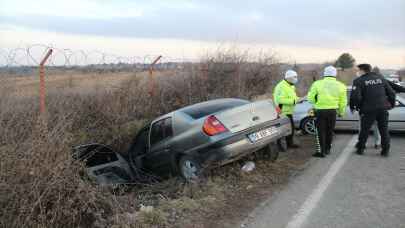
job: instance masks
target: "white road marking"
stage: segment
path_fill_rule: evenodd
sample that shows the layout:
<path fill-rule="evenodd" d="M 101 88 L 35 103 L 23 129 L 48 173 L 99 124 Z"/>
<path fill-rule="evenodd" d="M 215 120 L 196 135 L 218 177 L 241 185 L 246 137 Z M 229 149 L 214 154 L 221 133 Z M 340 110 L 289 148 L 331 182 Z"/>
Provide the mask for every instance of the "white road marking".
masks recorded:
<path fill-rule="evenodd" d="M 405 151 L 402 151 L 401 156 L 401 163 L 402 165 L 400 167 L 400 173 L 401 175 L 405 175 Z"/>
<path fill-rule="evenodd" d="M 332 165 L 326 174 L 321 180 L 318 185 L 311 194 L 305 201 L 301 207 L 291 220 L 286 227 L 289 228 L 298 228 L 302 227 L 313 210 L 317 205 L 320 201 L 324 193 L 328 187 L 332 182 L 337 173 L 338 173 L 352 153 L 355 144 L 357 140 L 357 135 L 352 137 L 352 138 L 338 158 Z"/>

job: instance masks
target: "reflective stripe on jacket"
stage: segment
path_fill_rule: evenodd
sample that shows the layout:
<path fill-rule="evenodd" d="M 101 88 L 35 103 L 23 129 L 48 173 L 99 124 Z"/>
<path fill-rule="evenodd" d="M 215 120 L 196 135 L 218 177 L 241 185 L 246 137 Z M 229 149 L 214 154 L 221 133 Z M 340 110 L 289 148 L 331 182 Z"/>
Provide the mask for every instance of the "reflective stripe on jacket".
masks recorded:
<path fill-rule="evenodd" d="M 345 85 L 334 77 L 324 77 L 324 78 L 313 83 L 311 87 L 307 97 L 309 102 L 313 104 L 315 109 L 337 109 L 339 115 L 344 116 L 346 111 L 347 101 L 347 89 Z"/>
<path fill-rule="evenodd" d="M 273 94 L 274 101 L 276 105 L 280 107 L 283 114 L 293 114 L 295 106 L 299 98 L 297 97 L 296 93 L 295 86 L 289 83 L 285 80 L 283 80 L 278 83 L 274 89 Z"/>

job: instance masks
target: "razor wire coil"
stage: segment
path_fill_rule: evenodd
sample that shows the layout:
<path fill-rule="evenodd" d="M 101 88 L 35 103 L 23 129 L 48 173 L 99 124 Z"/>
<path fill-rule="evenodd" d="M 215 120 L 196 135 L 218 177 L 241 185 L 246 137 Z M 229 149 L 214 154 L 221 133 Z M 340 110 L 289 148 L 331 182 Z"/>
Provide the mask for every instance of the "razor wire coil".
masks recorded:
<path fill-rule="evenodd" d="M 85 50 L 79 49 L 77 50 L 69 48 L 62 48 L 51 45 L 41 44 L 31 44 L 24 47 L 10 48 L 0 48 L 0 67 L 27 67 L 38 66 L 45 53 L 50 49 L 54 50 L 46 65 L 48 66 L 63 67 L 78 67 L 92 65 L 134 65 L 138 67 L 146 67 L 154 61 L 159 55 L 159 54 L 138 55 L 126 56 L 119 55 L 99 50 Z M 172 63 L 196 62 L 196 59 L 186 58 L 176 58 L 168 56 L 163 56 L 157 64 L 161 67 L 168 66 Z"/>

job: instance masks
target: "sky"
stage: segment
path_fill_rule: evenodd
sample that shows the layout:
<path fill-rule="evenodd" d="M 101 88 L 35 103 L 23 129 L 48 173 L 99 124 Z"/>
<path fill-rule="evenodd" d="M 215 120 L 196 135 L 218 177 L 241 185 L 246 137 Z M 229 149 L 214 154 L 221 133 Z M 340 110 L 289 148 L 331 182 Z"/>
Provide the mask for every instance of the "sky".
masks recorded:
<path fill-rule="evenodd" d="M 253 0 L 249 1 L 235 0 L 230 1 L 198 0 L 84 0 L 55 1 L 47 0 L 0 0 L 0 50 L 8 50 L 33 44 L 43 44 L 75 50 L 96 50 L 121 56 L 146 56 L 161 55 L 175 59 L 195 59 L 222 46 L 236 47 L 241 50 L 249 49 L 251 52 L 268 51 L 276 52 L 283 61 L 305 63 L 332 61 L 344 52 L 350 52 L 358 62 L 368 62 L 383 68 L 405 68 L 405 0 Z"/>

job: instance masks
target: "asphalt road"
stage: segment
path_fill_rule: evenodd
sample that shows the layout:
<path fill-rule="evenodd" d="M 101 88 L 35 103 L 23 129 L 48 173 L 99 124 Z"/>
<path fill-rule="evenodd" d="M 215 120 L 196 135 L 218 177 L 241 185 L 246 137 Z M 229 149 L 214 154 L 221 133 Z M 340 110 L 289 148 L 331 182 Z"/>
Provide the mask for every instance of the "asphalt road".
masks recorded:
<path fill-rule="evenodd" d="M 379 150 L 369 147 L 364 155 L 360 156 L 353 153 L 357 135 L 351 134 L 338 134 L 335 139 L 331 155 L 324 159 L 312 158 L 308 167 L 304 172 L 295 178 L 284 188 L 279 191 L 276 195 L 264 202 L 250 214 L 240 227 L 258 228 L 297 227 L 310 228 L 341 227 L 355 228 L 372 227 L 391 228 L 405 227 L 405 135 L 392 135 L 392 148 L 390 157 L 386 158 L 379 156 Z"/>

